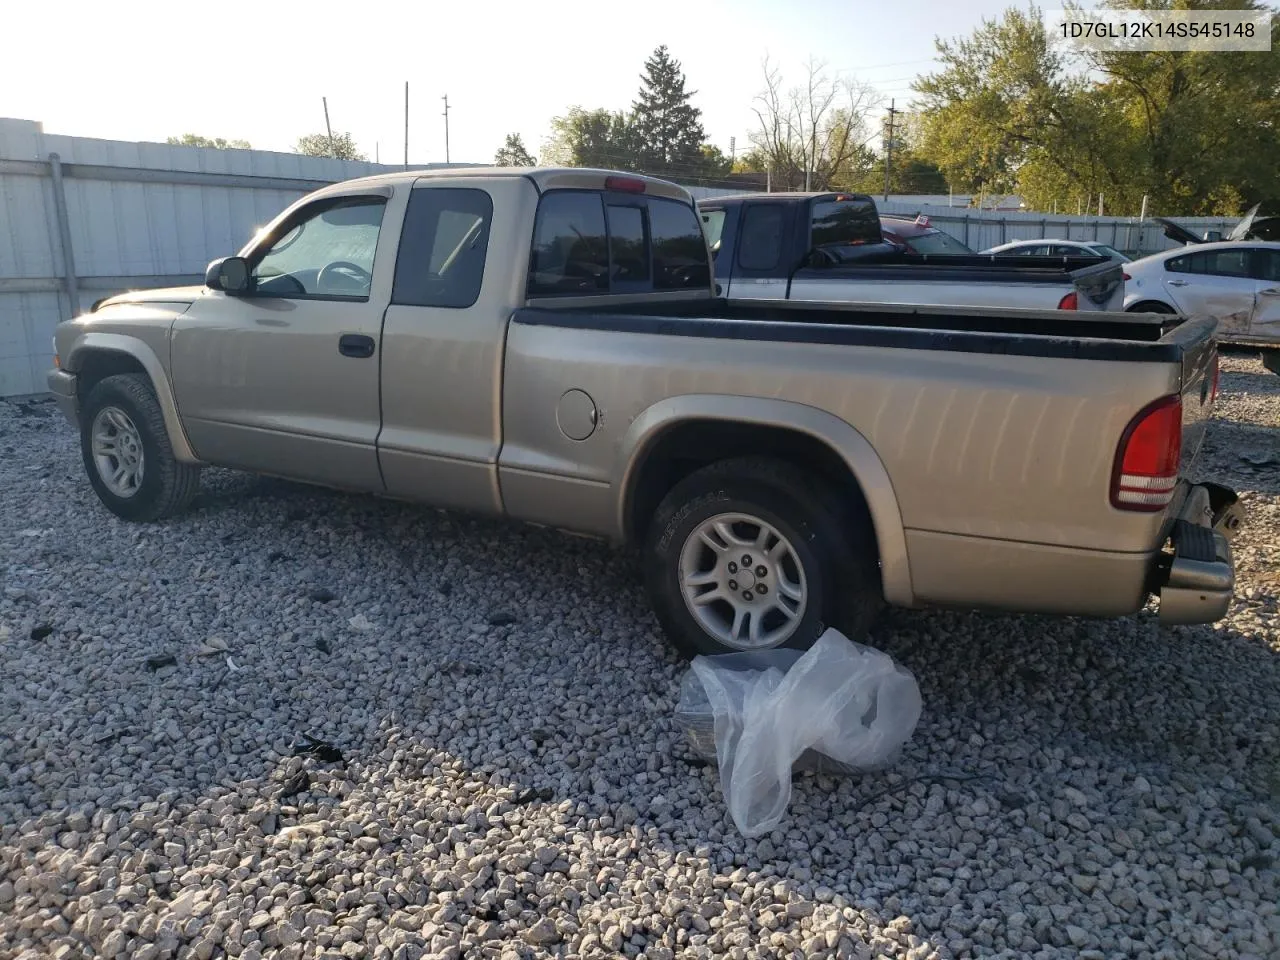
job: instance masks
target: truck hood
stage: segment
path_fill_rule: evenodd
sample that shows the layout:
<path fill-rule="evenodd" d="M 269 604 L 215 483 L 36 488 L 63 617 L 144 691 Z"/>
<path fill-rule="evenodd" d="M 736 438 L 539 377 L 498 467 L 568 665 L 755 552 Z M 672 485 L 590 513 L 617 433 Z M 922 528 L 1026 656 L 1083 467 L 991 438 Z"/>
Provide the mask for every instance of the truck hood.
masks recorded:
<path fill-rule="evenodd" d="M 161 303 L 188 306 L 206 292 L 207 288 L 201 285 L 193 285 L 182 287 L 159 288 L 130 291 L 105 298 L 95 303 L 91 312 L 95 312 L 105 307 L 127 304 L 157 304 Z"/>

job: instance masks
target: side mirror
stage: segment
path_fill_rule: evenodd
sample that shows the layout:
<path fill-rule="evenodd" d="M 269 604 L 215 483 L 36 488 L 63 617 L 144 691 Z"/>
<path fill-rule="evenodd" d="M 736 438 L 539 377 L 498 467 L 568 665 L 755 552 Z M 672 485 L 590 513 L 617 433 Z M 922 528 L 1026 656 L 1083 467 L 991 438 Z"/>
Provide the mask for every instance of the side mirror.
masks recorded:
<path fill-rule="evenodd" d="M 231 295 L 241 295 L 249 289 L 249 271 L 247 259 L 236 256 L 229 256 L 211 262 L 206 270 L 205 283 L 209 288 L 222 291 Z"/>
<path fill-rule="evenodd" d="M 1204 233 L 1204 238 L 1206 242 L 1216 242 L 1221 241 L 1223 236 L 1221 230 L 1209 230 Z"/>

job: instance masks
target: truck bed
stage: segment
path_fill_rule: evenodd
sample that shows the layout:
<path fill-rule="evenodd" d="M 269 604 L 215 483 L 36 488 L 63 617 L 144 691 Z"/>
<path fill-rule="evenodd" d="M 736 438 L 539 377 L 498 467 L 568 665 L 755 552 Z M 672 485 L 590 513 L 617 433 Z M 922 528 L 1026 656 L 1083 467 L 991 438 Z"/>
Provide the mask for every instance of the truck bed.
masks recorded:
<path fill-rule="evenodd" d="M 1212 348 L 1210 334 L 1217 324 L 1214 319 L 1150 314 L 957 307 L 811 303 L 791 301 L 732 301 L 719 299 L 598 305 L 578 304 L 553 308 L 531 307 L 516 311 L 514 323 L 718 339 L 758 340 L 907 349 L 937 350 L 1118 361 L 1161 362 L 1196 361 Z"/>

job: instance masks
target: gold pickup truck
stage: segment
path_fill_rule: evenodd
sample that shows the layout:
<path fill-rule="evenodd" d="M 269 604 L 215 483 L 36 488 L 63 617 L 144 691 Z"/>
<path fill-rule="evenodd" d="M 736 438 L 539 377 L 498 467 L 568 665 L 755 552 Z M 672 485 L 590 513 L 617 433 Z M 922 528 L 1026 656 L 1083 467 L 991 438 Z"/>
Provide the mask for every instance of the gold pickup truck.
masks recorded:
<path fill-rule="evenodd" d="M 330 185 L 292 204 L 238 253 L 210 264 L 205 286 L 118 295 L 58 327 L 49 386 L 80 433 L 87 477 L 107 509 L 128 520 L 150 521 L 180 513 L 196 493 L 202 464 L 216 465 L 566 529 L 640 547 L 651 600 L 665 632 L 685 654 L 810 645 L 828 624 L 858 638 L 881 607 L 939 605 L 1112 618 L 1137 612 L 1153 594 L 1165 623 L 1215 622 L 1227 611 L 1234 582 L 1229 536 L 1240 516 L 1232 491 L 1191 477 L 1218 383 L 1213 318 L 1050 310 L 726 300 L 719 296 L 698 214 L 687 191 L 663 181 L 603 170 L 482 168 L 393 174 Z"/>

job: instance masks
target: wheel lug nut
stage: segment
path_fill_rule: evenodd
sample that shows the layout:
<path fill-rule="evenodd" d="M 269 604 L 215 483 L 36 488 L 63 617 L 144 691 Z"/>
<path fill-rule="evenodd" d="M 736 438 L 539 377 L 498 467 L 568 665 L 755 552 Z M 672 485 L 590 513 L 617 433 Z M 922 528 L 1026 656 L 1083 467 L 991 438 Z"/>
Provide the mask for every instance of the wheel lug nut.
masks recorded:
<path fill-rule="evenodd" d="M 728 584 L 730 589 L 736 591 L 738 588 L 738 584 L 736 580 L 730 580 Z"/>
<path fill-rule="evenodd" d="M 760 565 L 756 568 L 755 572 L 758 577 L 765 577 L 767 574 L 767 570 L 764 565 Z"/>
<path fill-rule="evenodd" d="M 748 590 L 743 590 L 743 596 L 746 601 L 750 601 L 753 600 L 753 596 L 752 592 Z"/>
<path fill-rule="evenodd" d="M 727 566 L 728 572 L 735 575 L 738 571 L 738 565 L 734 562 L 730 561 Z"/>
<path fill-rule="evenodd" d="M 757 594 L 763 595 L 767 593 L 767 589 L 766 585 L 762 584 L 757 584 L 756 589 Z"/>
<path fill-rule="evenodd" d="M 752 559 L 750 555 L 746 555 L 744 554 L 742 558 L 742 563 L 744 567 L 750 567 L 752 563 Z"/>

